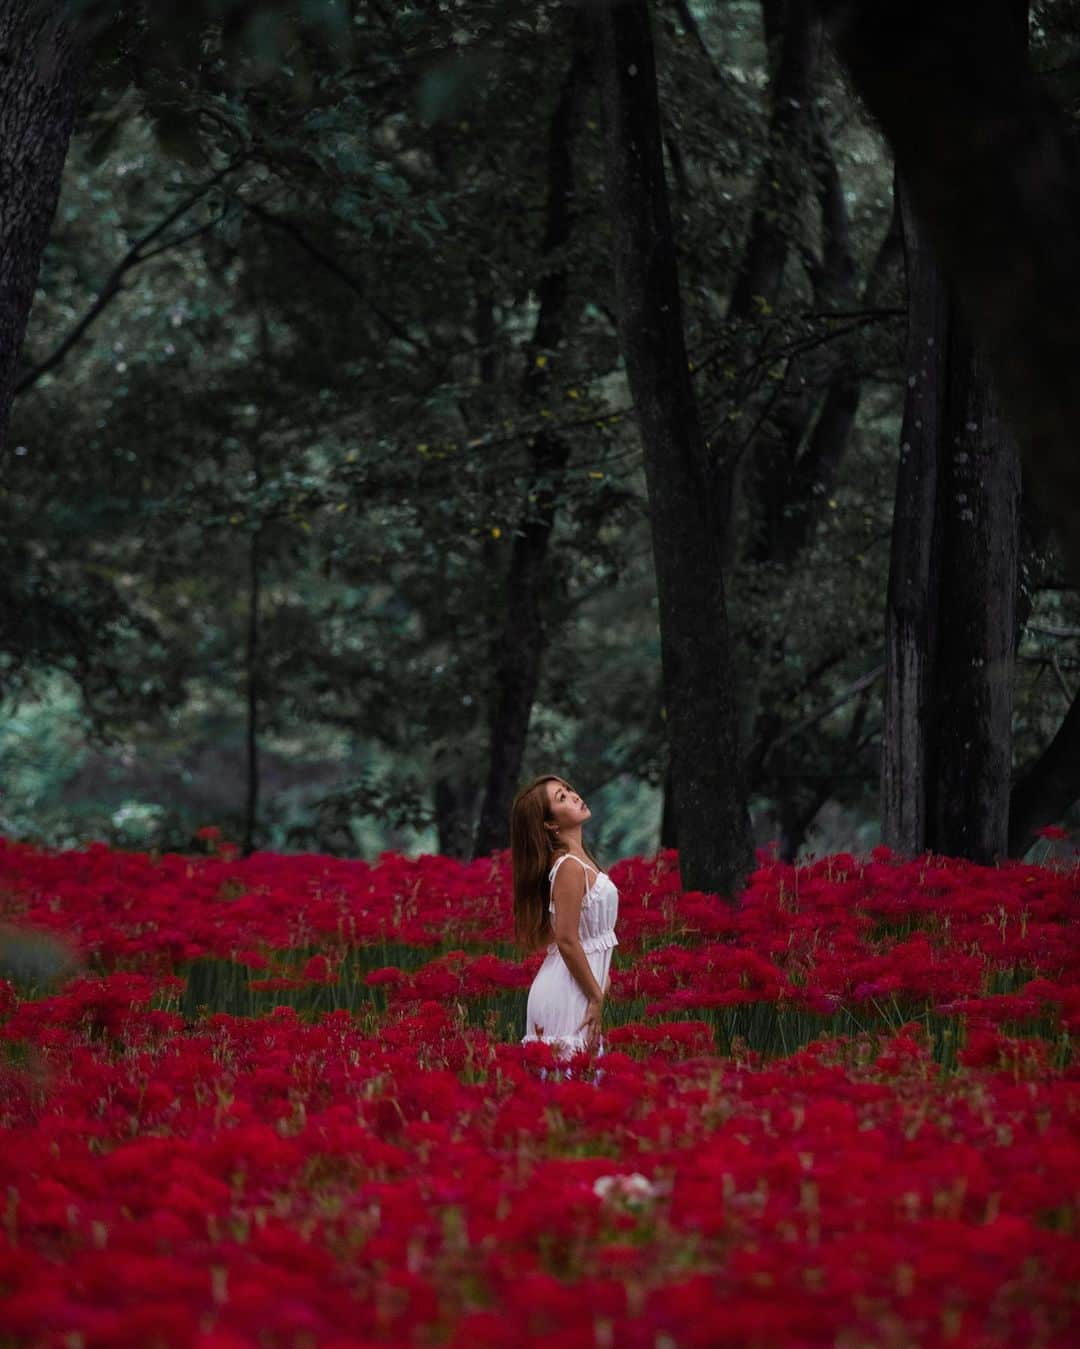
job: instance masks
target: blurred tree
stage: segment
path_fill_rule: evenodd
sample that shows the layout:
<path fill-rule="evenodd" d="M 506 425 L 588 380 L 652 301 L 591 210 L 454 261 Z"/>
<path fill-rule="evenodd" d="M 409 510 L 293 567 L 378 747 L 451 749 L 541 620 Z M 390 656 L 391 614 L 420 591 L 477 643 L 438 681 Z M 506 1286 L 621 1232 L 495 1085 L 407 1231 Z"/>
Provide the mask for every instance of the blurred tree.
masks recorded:
<path fill-rule="evenodd" d="M 1072 300 L 1080 284 L 1080 248 L 1076 244 L 1080 214 L 1080 177 L 1076 144 L 1046 86 L 1032 77 L 1018 33 L 1024 31 L 1027 0 L 1000 0 L 992 6 L 942 8 L 928 2 L 868 4 L 858 0 L 819 0 L 838 48 L 862 97 L 890 140 L 916 208 L 989 365 L 1018 438 L 1032 492 L 1059 532 L 1060 543 L 1073 569 L 1080 563 L 1080 464 L 1074 451 L 1073 429 L 1080 417 L 1072 361 L 1080 322 Z"/>
<path fill-rule="evenodd" d="M 1054 105 L 1026 68 L 1028 6 L 1021 0 L 1004 0 L 987 11 L 938 12 L 924 6 L 869 10 L 854 4 L 824 6 L 840 49 L 858 87 L 890 137 L 918 214 L 997 384 L 1026 463 L 1025 480 L 1040 507 L 1058 526 L 1060 543 L 1075 571 L 1080 520 L 1080 481 L 1068 431 L 1079 415 L 1064 355 L 1076 339 L 1076 317 L 1065 299 L 1077 286 L 1080 252 L 1071 244 L 1080 212 L 1080 161 Z M 985 579 L 960 623 L 948 622 L 942 628 L 950 682 L 937 775 L 931 768 L 928 783 L 917 758 L 905 783 L 899 764 L 914 747 L 909 736 L 887 748 L 884 779 L 888 830 L 907 846 L 921 847 L 919 794 L 930 792 L 931 820 L 921 822 L 939 847 L 983 857 L 1004 853 L 1007 841 L 1011 672 L 1008 666 L 1014 630 L 1016 480 L 1009 437 L 995 447 L 992 430 L 988 456 L 972 460 L 966 443 L 951 458 L 961 473 L 953 496 L 975 497 L 957 504 L 972 515 L 946 536 L 970 544 L 961 550 L 966 585 L 974 556 Z M 987 376 L 949 393 L 964 427 L 997 424 L 996 406 L 986 401 Z M 923 477 L 923 537 L 930 538 L 936 471 L 931 463 Z M 914 709 L 921 675 L 909 667 L 905 697 Z M 1029 829 L 1018 817 L 1013 828 L 1014 845 Z M 960 651 L 966 686 L 958 691 L 956 661 Z M 926 713 L 910 711 L 905 720 L 914 730 Z M 1024 788 L 1025 810 L 1034 798 L 1031 774 Z M 887 75 L 880 59 L 887 43 L 892 58 Z M 932 549 L 923 548 L 925 582 Z"/>
<path fill-rule="evenodd" d="M 474 851 L 479 856 L 508 845 L 510 809 L 519 782 L 544 645 L 539 594 L 550 577 L 545 563 L 565 471 L 570 459 L 570 443 L 565 436 L 544 427 L 529 439 L 529 473 L 520 519 L 512 542 L 501 621 L 494 625 L 491 653 L 492 683 L 487 777 Z M 570 237 L 574 193 L 573 140 L 585 98 L 590 59 L 584 24 L 575 16 L 571 61 L 555 107 L 548 135 L 548 170 L 546 222 L 539 262 L 541 273 L 535 326 L 526 351 L 521 403 L 526 412 L 550 413 L 542 406 L 552 389 L 552 373 L 562 370 L 562 355 L 573 322 L 586 297 L 571 295 L 565 252 Z"/>
<path fill-rule="evenodd" d="M 77 110 L 78 96 L 88 60 L 83 35 L 69 19 L 63 0 L 14 0 L 0 8 L 0 50 L 6 54 L 0 70 L 0 176 L 7 205 L 0 218 L 0 453 L 5 446 L 19 350 L 23 340 L 41 259 L 59 196 L 62 171 Z"/>
<path fill-rule="evenodd" d="M 665 707 L 671 743 L 671 782 L 682 879 L 686 887 L 735 896 L 751 868 L 753 856 L 736 730 L 733 684 L 721 564 L 724 548 L 723 521 L 707 469 L 703 436 L 688 368 L 673 237 L 666 190 L 650 16 L 646 0 L 619 0 L 599 11 L 596 24 L 599 74 L 605 116 L 608 207 L 611 217 L 618 326 L 644 449 L 659 599 Z"/>
<path fill-rule="evenodd" d="M 966 330 L 905 191 L 901 190 L 909 292 L 909 377 L 897 483 L 886 626 L 887 650 L 886 709 L 882 759 L 882 824 L 884 841 L 901 852 L 935 851 L 990 862 L 1006 854 L 1012 753 L 1012 703 L 1020 477 L 1015 441 L 1003 425 L 989 374 Z"/>
<path fill-rule="evenodd" d="M 615 328 L 599 117 L 587 98 L 576 124 L 565 244 L 549 249 L 551 119 L 571 65 L 573 11 L 560 3 L 296 4 L 216 3 L 185 6 L 78 4 L 86 23 L 116 24 L 112 54 L 97 39 L 27 332 L 0 495 L 1 681 L 11 700 L 47 688 L 73 767 L 38 781 L 19 769 L 4 814 L 67 838 L 84 826 L 131 841 L 142 822 L 185 847 L 191 825 L 216 819 L 241 836 L 257 757 L 259 814 L 252 841 L 347 851 L 397 845 L 469 852 L 500 738 L 491 734 L 507 583 L 536 505 L 536 446 L 558 442 L 566 452 L 535 592 L 542 643 L 519 771 L 565 771 L 594 801 L 605 848 L 653 846 L 669 752 L 644 472 Z M 876 840 L 882 613 L 905 374 L 900 320 L 905 303 L 888 152 L 805 6 L 667 2 L 653 6 L 661 117 L 688 363 L 709 455 L 742 449 L 747 470 L 733 503 L 735 560 L 725 581 L 747 783 L 758 838 L 784 850 Z M 1029 523 L 1017 617 L 1016 764 L 1026 776 L 1054 737 L 1079 681 L 1076 597 Z M 759 236 L 784 258 L 772 299 L 731 315 L 737 281 Z M 1071 32 L 1061 4 L 1035 21 L 1040 66 L 1068 94 Z M 536 332 L 549 276 L 564 278 L 567 320 L 557 358 L 537 367 Z M 784 63 L 802 73 L 800 109 L 777 97 Z M 27 701 L 13 715 L 27 729 L 42 721 Z"/>

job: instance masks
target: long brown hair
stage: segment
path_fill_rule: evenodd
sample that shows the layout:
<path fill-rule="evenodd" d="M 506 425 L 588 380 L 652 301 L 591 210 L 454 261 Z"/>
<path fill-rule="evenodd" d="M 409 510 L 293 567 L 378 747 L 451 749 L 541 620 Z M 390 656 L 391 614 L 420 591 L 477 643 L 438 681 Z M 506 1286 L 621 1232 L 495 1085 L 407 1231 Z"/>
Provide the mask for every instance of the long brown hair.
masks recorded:
<path fill-rule="evenodd" d="M 554 780 L 571 790 L 565 780 L 556 775 L 548 774 L 538 777 L 518 791 L 511 809 L 510 832 L 513 892 L 514 940 L 520 951 L 527 955 L 554 939 L 549 909 L 550 889 L 548 874 L 555 858 L 562 850 L 555 847 L 551 832 L 546 826 L 552 819 L 546 784 Z M 583 845 L 584 852 L 595 862 L 592 853 Z"/>

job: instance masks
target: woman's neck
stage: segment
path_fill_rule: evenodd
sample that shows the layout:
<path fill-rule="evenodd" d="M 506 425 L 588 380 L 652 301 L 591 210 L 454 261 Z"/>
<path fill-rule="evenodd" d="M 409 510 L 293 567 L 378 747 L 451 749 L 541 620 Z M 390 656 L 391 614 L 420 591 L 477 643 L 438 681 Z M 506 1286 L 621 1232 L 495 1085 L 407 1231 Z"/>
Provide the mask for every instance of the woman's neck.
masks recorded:
<path fill-rule="evenodd" d="M 578 826 L 561 834 L 559 840 L 559 851 L 568 852 L 585 860 L 590 860 L 582 842 L 581 827 Z"/>

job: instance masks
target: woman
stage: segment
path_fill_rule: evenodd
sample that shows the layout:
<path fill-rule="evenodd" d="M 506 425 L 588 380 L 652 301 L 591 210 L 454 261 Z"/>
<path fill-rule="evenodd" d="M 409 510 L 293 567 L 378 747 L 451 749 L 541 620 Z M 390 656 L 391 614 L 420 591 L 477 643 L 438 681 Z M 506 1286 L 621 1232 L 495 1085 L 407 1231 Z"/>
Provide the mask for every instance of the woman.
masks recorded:
<path fill-rule="evenodd" d="M 546 957 L 531 986 L 528 999 L 524 1043 L 538 1040 L 555 1045 L 560 1058 L 584 1049 L 604 1052 L 600 1027 L 607 990 L 612 950 L 618 943 L 614 930 L 618 911 L 618 891 L 582 842 L 582 824 L 592 816 L 588 806 L 562 778 L 545 774 L 518 792 L 511 811 L 511 842 L 515 936 L 520 949 L 530 953 L 546 942 Z"/>

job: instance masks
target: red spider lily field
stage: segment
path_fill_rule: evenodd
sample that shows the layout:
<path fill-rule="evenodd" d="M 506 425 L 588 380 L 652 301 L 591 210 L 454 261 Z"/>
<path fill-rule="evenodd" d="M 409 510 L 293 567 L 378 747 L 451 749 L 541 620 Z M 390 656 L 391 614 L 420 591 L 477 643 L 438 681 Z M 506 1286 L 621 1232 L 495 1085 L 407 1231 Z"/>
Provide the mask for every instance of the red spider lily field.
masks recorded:
<path fill-rule="evenodd" d="M 60 853 L 0 840 L 0 914 L 14 945 L 71 943 L 79 965 L 50 981 L 33 959 L 0 986 L 0 1345 L 179 1347 L 546 1344 L 579 1347 L 1066 1345 L 1077 1341 L 1080 1080 L 1072 1047 L 1080 1025 L 1079 870 L 1014 863 L 988 869 L 947 859 L 833 856 L 794 868 L 763 858 L 738 906 L 680 888 L 673 853 L 613 866 L 621 906 L 602 1056 L 576 1058 L 564 1074 L 547 1045 L 521 1045 L 527 989 L 542 957 L 512 958 L 508 860 L 386 856 L 373 863 L 260 852 L 245 860 L 210 834 L 206 857 L 117 852 L 100 845 Z"/>

